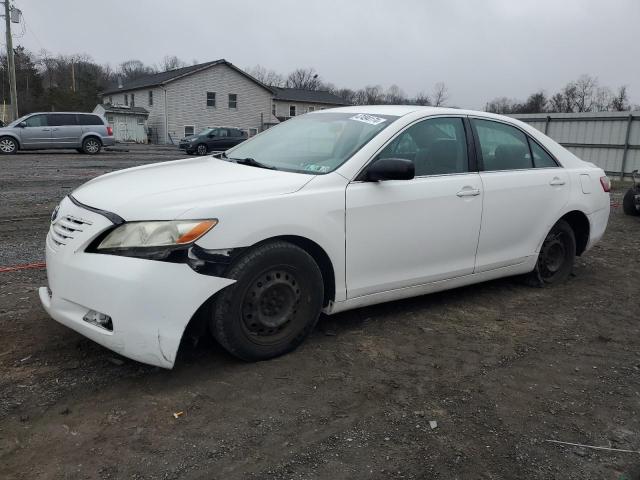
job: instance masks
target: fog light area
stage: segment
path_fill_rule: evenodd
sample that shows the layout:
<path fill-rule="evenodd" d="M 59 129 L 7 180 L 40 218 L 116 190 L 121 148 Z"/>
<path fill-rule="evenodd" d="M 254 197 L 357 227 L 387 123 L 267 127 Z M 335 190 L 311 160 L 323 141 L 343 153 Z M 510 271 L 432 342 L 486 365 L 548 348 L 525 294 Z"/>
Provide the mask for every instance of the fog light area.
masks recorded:
<path fill-rule="evenodd" d="M 113 326 L 111 317 L 105 314 L 93 310 L 89 310 L 83 318 L 84 321 L 109 331 L 113 331 Z"/>

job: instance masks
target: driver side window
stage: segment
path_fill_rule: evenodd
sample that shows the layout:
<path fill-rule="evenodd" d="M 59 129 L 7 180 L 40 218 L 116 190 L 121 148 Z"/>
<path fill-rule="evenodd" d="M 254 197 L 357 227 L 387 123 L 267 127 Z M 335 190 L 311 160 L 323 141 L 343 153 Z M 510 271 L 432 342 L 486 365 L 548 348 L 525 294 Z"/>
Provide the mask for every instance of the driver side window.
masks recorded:
<path fill-rule="evenodd" d="M 402 158 L 414 161 L 416 176 L 442 175 L 468 172 L 467 146 L 464 126 L 462 118 L 432 118 L 420 122 L 408 128 L 397 137 L 379 154 L 377 158 Z"/>
<path fill-rule="evenodd" d="M 27 127 L 39 127 L 48 126 L 47 117 L 46 115 L 35 115 L 25 120 L 25 122 Z"/>

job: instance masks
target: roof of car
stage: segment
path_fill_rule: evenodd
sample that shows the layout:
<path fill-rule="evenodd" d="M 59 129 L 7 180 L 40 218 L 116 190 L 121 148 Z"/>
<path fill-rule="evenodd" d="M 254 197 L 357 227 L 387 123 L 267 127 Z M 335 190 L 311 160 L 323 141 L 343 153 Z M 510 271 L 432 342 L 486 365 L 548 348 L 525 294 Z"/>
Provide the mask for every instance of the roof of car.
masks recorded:
<path fill-rule="evenodd" d="M 422 112 L 426 115 L 441 115 L 445 114 L 456 115 L 468 115 L 499 119 L 508 121 L 512 123 L 520 123 L 516 119 L 496 114 L 486 112 L 446 107 L 421 106 L 417 105 L 360 105 L 356 106 L 348 106 L 335 108 L 313 112 L 315 114 L 330 112 L 359 113 L 384 115 L 401 116 L 416 112 Z"/>

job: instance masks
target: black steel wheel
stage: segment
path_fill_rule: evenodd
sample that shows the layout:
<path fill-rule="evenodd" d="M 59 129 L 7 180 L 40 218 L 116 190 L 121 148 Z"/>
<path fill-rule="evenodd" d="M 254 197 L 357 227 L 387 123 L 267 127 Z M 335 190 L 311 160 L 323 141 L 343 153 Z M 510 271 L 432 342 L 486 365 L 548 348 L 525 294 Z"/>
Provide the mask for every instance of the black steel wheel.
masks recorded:
<path fill-rule="evenodd" d="M 12 154 L 16 153 L 18 149 L 18 145 L 17 141 L 13 138 L 9 136 L 5 136 L 0 138 L 0 154 Z"/>
<path fill-rule="evenodd" d="M 96 154 L 100 152 L 102 146 L 101 141 L 94 137 L 87 137 L 82 143 L 82 151 L 86 154 L 92 155 Z"/>
<path fill-rule="evenodd" d="M 623 210 L 625 214 L 633 216 L 640 216 L 640 199 L 638 200 L 636 199 L 640 197 L 640 188 L 629 188 L 623 198 Z"/>
<path fill-rule="evenodd" d="M 196 148 L 196 152 L 197 154 L 202 156 L 207 154 L 208 153 L 208 149 L 206 144 L 199 144 Z"/>
<path fill-rule="evenodd" d="M 563 220 L 559 220 L 552 228 L 543 242 L 537 261 L 536 266 L 529 276 L 530 283 L 539 286 L 553 285 L 565 281 L 570 275 L 572 271 L 576 252 L 576 244 L 574 231 L 568 223 Z"/>
<path fill-rule="evenodd" d="M 233 265 L 225 276 L 236 279 L 236 283 L 221 291 L 214 301 L 210 326 L 213 335 L 223 347 L 238 358 L 248 361 L 266 360 L 289 352 L 298 346 L 314 328 L 319 316 L 324 296 L 323 281 L 319 267 L 306 251 L 288 242 L 276 241 L 260 245 L 246 253 Z"/>

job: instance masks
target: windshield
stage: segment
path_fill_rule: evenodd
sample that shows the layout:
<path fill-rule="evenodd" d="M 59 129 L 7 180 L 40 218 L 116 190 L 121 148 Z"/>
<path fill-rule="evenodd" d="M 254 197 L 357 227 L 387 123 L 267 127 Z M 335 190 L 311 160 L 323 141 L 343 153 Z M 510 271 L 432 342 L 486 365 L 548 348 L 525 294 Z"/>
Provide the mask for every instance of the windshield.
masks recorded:
<path fill-rule="evenodd" d="M 305 173 L 320 174 L 331 172 L 340 166 L 381 131 L 398 118 L 397 116 L 323 112 L 304 115 L 288 120 L 272 128 L 226 152 L 226 156 L 232 160 L 252 159 L 267 167 L 282 170 Z"/>
<path fill-rule="evenodd" d="M 216 129 L 211 128 L 207 128 L 195 134 L 194 136 L 206 136 L 210 133 L 214 131 Z"/>

